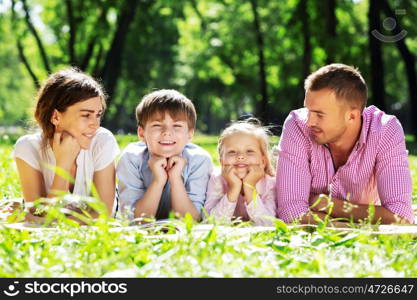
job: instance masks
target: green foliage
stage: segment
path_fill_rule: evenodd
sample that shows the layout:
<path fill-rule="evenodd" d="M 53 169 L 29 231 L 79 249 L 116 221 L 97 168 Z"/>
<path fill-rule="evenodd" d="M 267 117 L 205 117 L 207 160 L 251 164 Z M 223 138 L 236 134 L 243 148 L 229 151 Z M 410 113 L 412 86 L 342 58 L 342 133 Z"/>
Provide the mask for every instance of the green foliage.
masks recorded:
<path fill-rule="evenodd" d="M 72 64 L 97 77 L 107 85 L 114 80 L 116 88 L 111 90 L 109 106 L 104 120 L 107 128 L 124 133 L 135 131 L 134 109 L 143 95 L 155 89 L 176 88 L 194 101 L 198 115 L 197 128 L 202 133 L 218 134 L 230 120 L 235 120 L 242 114 L 255 113 L 262 98 L 260 84 L 260 46 L 264 56 L 266 81 L 267 123 L 281 126 L 288 111 L 302 105 L 304 95 L 303 82 L 308 73 L 329 62 L 341 62 L 359 67 L 367 83 L 372 85 L 369 51 L 368 18 L 369 1 L 335 1 L 335 36 L 330 35 L 328 25 L 329 20 L 328 1 L 278 1 L 256 0 L 260 32 L 264 44 L 259 44 L 251 1 L 215 0 L 173 1 L 169 0 L 139 1 L 133 20 L 123 36 L 125 40 L 120 60 L 120 75 L 114 67 L 105 77 L 104 68 L 108 56 L 113 49 L 112 41 L 116 33 L 125 1 L 102 0 L 98 1 L 73 0 L 64 2 L 58 1 L 35 0 L 27 1 L 29 14 L 40 39 L 52 72 Z M 15 0 L 14 15 L 11 9 L 11 0 L 7 0 L 0 3 L 0 125 L 24 124 L 31 114 L 32 100 L 35 94 L 33 79 L 19 57 L 17 42 L 21 43 L 24 55 L 39 83 L 45 79 L 48 73 L 35 37 L 25 20 L 25 14 L 21 0 Z M 411 131 L 409 114 L 410 106 L 405 64 L 395 44 L 382 43 L 387 111 L 397 114 L 407 132 Z M 391 7 L 405 9 L 406 14 L 398 17 L 398 23 L 407 31 L 406 44 L 415 56 L 417 52 L 416 31 L 413 21 L 417 15 L 417 5 L 412 1 L 388 1 Z M 71 25 L 68 3 L 72 4 L 73 27 Z"/>
<path fill-rule="evenodd" d="M 34 90 L 33 84 L 30 79 L 26 76 L 24 68 L 20 62 L 16 51 L 14 42 L 13 29 L 8 19 L 10 18 L 9 14 L 2 14 L 0 10 L 0 126 L 11 125 L 23 125 L 32 107 L 32 101 Z"/>

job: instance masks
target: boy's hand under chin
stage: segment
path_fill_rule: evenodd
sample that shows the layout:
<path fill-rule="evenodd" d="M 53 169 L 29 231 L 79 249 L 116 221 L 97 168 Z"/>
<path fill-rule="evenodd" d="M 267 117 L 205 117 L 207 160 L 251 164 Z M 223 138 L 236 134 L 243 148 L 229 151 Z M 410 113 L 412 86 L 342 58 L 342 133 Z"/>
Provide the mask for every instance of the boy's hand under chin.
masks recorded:
<path fill-rule="evenodd" d="M 187 161 L 184 157 L 178 156 L 173 156 L 167 159 L 167 165 L 166 170 L 168 174 L 168 178 L 171 180 L 174 179 L 181 179 L 182 173 L 183 170 L 187 162 Z"/>
<path fill-rule="evenodd" d="M 158 156 L 154 156 L 152 155 L 149 160 L 148 164 L 153 176 L 153 180 L 158 183 L 164 186 L 168 178 L 167 170 L 168 163 L 167 158 Z"/>

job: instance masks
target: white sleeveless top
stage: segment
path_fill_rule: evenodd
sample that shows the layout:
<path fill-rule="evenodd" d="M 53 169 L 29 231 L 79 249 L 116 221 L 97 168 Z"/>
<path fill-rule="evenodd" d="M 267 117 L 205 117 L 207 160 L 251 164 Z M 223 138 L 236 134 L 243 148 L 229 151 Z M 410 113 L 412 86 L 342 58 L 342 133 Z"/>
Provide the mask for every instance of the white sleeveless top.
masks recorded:
<path fill-rule="evenodd" d="M 77 168 L 73 194 L 88 196 L 90 195 L 90 184 L 93 179 L 94 172 L 101 170 L 105 168 L 114 161 L 120 150 L 112 133 L 101 126 L 97 131 L 91 142 L 89 149 L 85 150 L 81 149 L 76 160 Z M 52 184 L 55 175 L 54 170 L 47 166 L 56 166 L 55 156 L 49 143 L 45 149 L 41 149 L 42 140 L 40 132 L 35 134 L 27 135 L 21 137 L 17 140 L 13 154 L 13 158 L 20 158 L 32 167 L 42 173 L 45 184 L 46 193 L 48 193 Z"/>

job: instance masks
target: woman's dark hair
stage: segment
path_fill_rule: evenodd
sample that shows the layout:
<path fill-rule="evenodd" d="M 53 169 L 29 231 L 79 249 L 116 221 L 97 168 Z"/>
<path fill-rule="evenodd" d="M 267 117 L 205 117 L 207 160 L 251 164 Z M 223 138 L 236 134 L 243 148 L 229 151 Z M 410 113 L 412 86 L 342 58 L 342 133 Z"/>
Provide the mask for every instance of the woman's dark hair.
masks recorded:
<path fill-rule="evenodd" d="M 102 100 L 103 111 L 106 107 L 106 95 L 101 85 L 90 76 L 74 68 L 70 68 L 59 71 L 50 75 L 39 91 L 36 98 L 36 105 L 34 117 L 38 125 L 42 131 L 43 146 L 46 146 L 47 141 L 54 136 L 55 126 L 50 122 L 55 109 L 60 112 L 65 112 L 68 107 L 76 103 L 87 100 L 91 98 L 98 97 Z"/>

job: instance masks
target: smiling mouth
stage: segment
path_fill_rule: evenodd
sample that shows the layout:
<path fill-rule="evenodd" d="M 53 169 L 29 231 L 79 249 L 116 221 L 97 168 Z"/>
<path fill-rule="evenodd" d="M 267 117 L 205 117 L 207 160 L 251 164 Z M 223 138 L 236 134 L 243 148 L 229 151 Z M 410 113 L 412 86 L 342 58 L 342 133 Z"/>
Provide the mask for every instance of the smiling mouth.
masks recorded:
<path fill-rule="evenodd" d="M 174 141 L 160 141 L 159 144 L 165 146 L 171 146 L 177 143 Z"/>
<path fill-rule="evenodd" d="M 240 168 L 245 168 L 249 166 L 246 164 L 235 164 L 235 167 Z"/>
<path fill-rule="evenodd" d="M 91 139 L 96 135 L 94 134 L 83 134 L 83 136 L 85 136 L 87 138 Z"/>

